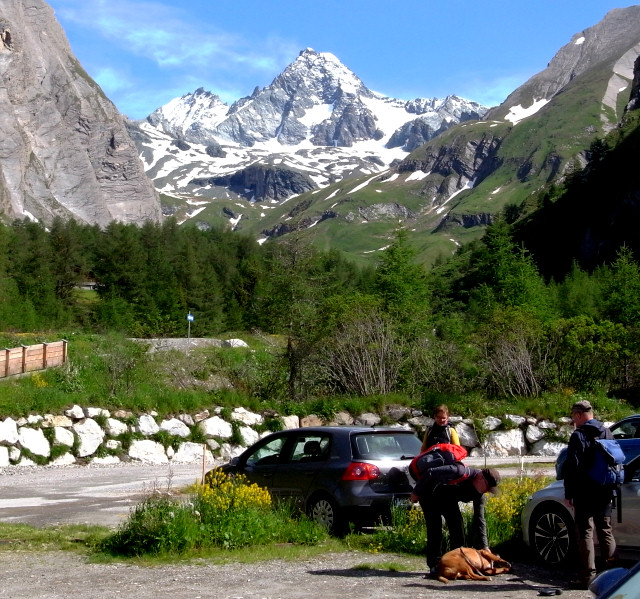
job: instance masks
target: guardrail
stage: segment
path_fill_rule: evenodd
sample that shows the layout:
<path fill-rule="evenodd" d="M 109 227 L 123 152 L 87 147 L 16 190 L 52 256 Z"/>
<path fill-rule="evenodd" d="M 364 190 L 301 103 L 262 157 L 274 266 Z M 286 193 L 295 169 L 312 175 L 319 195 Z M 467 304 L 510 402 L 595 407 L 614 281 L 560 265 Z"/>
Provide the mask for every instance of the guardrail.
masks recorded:
<path fill-rule="evenodd" d="M 22 374 L 33 371 L 42 370 L 51 367 L 60 365 L 66 362 L 68 358 L 67 349 L 68 342 L 65 340 L 55 342 L 32 345 L 23 345 L 19 347 L 11 348 L 4 348 L 4 351 L 0 350 L 0 378 Z"/>

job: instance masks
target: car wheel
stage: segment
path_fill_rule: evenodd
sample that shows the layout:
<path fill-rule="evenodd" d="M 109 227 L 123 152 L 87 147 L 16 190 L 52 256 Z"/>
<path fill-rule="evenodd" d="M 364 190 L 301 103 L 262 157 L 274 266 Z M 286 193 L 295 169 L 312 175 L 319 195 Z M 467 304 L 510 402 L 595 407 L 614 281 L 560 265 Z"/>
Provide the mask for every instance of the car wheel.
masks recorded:
<path fill-rule="evenodd" d="M 338 507 L 334 499 L 327 495 L 323 494 L 321 495 L 316 495 L 309 500 L 308 505 L 307 512 L 310 518 L 323 526 L 330 532 L 336 534 L 341 532 L 342 528 L 342 518 Z"/>
<path fill-rule="evenodd" d="M 532 515 L 529 526 L 529 531 L 531 546 L 537 558 L 548 565 L 558 566 L 566 564 L 576 558 L 576 544 L 574 526 L 574 522 L 569 512 L 561 506 L 548 502 L 537 507 Z"/>

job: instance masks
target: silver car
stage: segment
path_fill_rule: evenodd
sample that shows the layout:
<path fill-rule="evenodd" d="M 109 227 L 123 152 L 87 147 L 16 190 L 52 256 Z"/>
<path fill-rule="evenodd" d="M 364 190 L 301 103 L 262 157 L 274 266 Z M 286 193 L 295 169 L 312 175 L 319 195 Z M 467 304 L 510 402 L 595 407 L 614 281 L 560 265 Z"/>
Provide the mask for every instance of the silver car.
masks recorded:
<path fill-rule="evenodd" d="M 564 500 L 564 484 L 562 480 L 557 480 L 531 496 L 523 511 L 522 518 L 523 540 L 530 547 L 537 558 L 546 564 L 560 566 L 565 565 L 577 556 L 577 551 L 573 508 L 566 507 Z M 612 516 L 614 524 L 614 533 L 621 557 L 628 555 L 636 560 L 640 555 L 640 414 L 622 419 L 610 427 L 615 439 L 618 439 L 626 457 L 625 468 L 625 481 L 621 487 L 621 492 Z"/>

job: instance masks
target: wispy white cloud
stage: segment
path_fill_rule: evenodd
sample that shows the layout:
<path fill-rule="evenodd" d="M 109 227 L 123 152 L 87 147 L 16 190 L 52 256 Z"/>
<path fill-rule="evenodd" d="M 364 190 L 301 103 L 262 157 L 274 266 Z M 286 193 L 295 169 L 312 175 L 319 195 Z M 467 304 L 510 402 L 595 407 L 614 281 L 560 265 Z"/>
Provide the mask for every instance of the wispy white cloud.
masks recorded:
<path fill-rule="evenodd" d="M 278 68 L 291 57 L 292 44 L 276 39 L 268 39 L 262 43 L 257 39 L 248 40 L 220 28 L 211 23 L 195 23 L 178 8 L 155 2 L 123 0 L 59 0 L 58 15 L 65 20 L 92 31 L 120 49 L 152 61 L 160 68 L 167 69 L 190 67 L 196 69 L 228 70 L 241 66 L 257 71 L 270 72 Z"/>

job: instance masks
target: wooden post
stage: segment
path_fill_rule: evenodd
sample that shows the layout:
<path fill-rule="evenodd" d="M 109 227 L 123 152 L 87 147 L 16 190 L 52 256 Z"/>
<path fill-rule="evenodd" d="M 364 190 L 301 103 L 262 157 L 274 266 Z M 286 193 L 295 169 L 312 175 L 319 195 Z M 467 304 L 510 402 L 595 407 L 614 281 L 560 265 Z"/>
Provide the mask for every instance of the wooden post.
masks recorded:
<path fill-rule="evenodd" d="M 203 452 L 202 469 L 202 473 L 201 484 L 204 484 L 205 480 L 205 472 L 206 452 L 206 444 L 203 444 Z"/>
<path fill-rule="evenodd" d="M 68 347 L 68 341 L 64 339 L 62 340 L 63 344 L 63 354 L 62 363 L 66 363 L 67 362 L 68 354 L 67 355 L 68 350 L 67 345 Z"/>
<path fill-rule="evenodd" d="M 26 372 L 26 361 L 28 346 L 24 345 L 22 345 L 22 359 L 21 372 L 24 373 Z"/>
<path fill-rule="evenodd" d="M 42 365 L 43 369 L 46 369 L 48 365 L 47 360 L 47 348 L 48 344 L 44 342 L 43 343 L 43 363 Z"/>
<path fill-rule="evenodd" d="M 5 348 L 6 359 L 5 364 L 5 375 L 3 376 L 8 377 L 9 375 L 9 366 L 10 354 L 10 350 L 9 348 Z"/>

